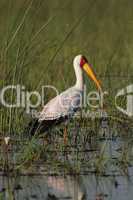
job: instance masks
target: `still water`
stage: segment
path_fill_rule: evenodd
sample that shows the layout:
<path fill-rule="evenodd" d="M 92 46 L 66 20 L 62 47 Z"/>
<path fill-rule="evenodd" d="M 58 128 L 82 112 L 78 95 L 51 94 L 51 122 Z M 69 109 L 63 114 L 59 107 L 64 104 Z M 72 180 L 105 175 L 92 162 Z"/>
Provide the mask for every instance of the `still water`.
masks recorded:
<path fill-rule="evenodd" d="M 70 176 L 62 177 L 64 176 L 47 176 L 49 177 L 43 176 L 27 176 L 17 177 L 16 179 L 12 178 L 6 178 L 4 177 L 0 179 L 0 195 L 1 199 L 10 200 L 10 199 L 21 200 L 31 200 L 35 199 L 42 200 L 53 200 L 58 199 L 65 200 L 65 199 L 80 200 L 132 200 L 133 194 L 133 187 L 132 178 L 128 179 L 127 177 L 123 176 L 102 177 L 97 177 L 92 175 L 84 176 L 78 176 L 74 177 Z"/>
<path fill-rule="evenodd" d="M 133 166 L 126 161 L 124 164 L 124 159 L 125 161 L 127 156 L 132 155 L 132 141 L 128 138 L 121 138 L 117 137 L 115 138 L 109 138 L 97 140 L 96 139 L 92 142 L 93 150 L 88 151 L 84 151 L 84 158 L 81 163 L 81 155 L 80 158 L 81 169 L 79 174 L 71 175 L 66 173 L 62 173 L 58 174 L 51 173 L 52 166 L 49 166 L 49 174 L 44 173 L 46 167 L 45 162 L 34 165 L 34 173 L 24 173 L 17 175 L 5 176 L 1 175 L 0 180 L 0 199 L 5 200 L 35 200 L 33 199 L 42 200 L 64 200 L 66 199 L 79 200 L 133 200 Z M 92 170 L 89 171 L 93 162 L 94 155 L 96 155 L 95 160 L 99 154 L 103 154 L 101 158 L 105 157 L 100 164 L 100 162 L 96 165 L 103 165 L 106 161 L 106 168 L 102 174 L 96 174 L 96 172 Z M 67 158 L 70 165 L 74 164 L 72 159 L 73 155 L 72 156 L 69 151 Z M 88 159 L 90 159 L 89 168 L 86 167 Z M 130 159 L 133 157 L 129 157 L 129 161 Z M 123 159 L 124 155 L 126 157 Z M 124 153 L 127 152 L 127 155 Z"/>

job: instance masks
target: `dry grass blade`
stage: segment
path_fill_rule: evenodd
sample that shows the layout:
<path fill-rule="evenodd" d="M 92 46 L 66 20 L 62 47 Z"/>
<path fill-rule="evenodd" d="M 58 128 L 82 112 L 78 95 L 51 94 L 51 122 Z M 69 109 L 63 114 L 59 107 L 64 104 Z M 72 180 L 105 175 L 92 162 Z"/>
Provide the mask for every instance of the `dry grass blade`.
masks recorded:
<path fill-rule="evenodd" d="M 29 5 L 25 12 L 21 21 L 13 35 L 12 38 L 11 38 L 9 43 L 6 48 L 6 52 L 7 52 L 15 39 L 19 31 L 24 23 L 27 16 L 29 12 L 29 11 L 31 8 L 33 1 L 34 0 L 32 0 Z"/>

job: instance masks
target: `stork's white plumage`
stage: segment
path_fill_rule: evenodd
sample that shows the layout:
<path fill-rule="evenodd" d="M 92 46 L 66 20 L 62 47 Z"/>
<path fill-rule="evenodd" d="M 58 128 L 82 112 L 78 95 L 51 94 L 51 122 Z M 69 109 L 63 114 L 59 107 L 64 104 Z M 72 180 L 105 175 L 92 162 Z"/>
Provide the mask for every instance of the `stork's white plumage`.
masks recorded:
<path fill-rule="evenodd" d="M 57 96 L 48 102 L 44 107 L 35 123 L 31 132 L 32 135 L 36 131 L 36 127 L 41 127 L 41 131 L 44 130 L 44 131 L 48 129 L 46 128 L 49 128 L 49 123 L 50 125 L 50 126 L 54 124 L 55 120 L 57 122 L 62 122 L 62 120 L 73 116 L 76 111 L 80 108 L 81 108 L 82 104 L 83 88 L 84 83 L 83 78 L 83 70 L 87 73 L 90 78 L 94 81 L 98 89 L 101 91 L 101 87 L 99 81 L 97 80 L 95 75 L 92 69 L 88 63 L 86 58 L 84 56 L 80 55 L 76 56 L 73 62 L 76 78 L 76 82 L 74 86 L 68 89 Z"/>
<path fill-rule="evenodd" d="M 83 90 L 80 90 L 74 86 L 64 92 L 54 98 L 48 102 L 49 103 L 45 105 L 41 113 L 40 114 L 39 118 L 39 122 L 46 120 L 53 120 L 61 118 L 59 117 L 72 116 L 75 112 L 75 111 L 81 107 L 82 98 L 82 94 Z"/>

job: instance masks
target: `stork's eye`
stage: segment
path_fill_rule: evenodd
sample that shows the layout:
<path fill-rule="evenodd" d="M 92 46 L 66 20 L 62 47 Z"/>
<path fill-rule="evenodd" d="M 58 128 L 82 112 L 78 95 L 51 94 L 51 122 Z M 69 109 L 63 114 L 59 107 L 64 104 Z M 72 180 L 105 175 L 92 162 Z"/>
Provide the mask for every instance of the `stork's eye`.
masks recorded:
<path fill-rule="evenodd" d="M 88 63 L 87 59 L 84 57 L 82 57 L 80 63 L 80 67 L 82 68 L 83 67 L 85 63 Z"/>

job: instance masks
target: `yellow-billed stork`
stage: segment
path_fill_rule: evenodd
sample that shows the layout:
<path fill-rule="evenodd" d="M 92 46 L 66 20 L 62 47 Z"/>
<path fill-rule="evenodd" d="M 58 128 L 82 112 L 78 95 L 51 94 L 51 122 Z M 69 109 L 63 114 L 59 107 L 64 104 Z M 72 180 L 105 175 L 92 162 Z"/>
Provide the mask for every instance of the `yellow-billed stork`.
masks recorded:
<path fill-rule="evenodd" d="M 74 58 L 73 64 L 75 72 L 76 78 L 76 84 L 72 87 L 63 92 L 48 102 L 40 113 L 39 117 L 35 120 L 33 124 L 29 124 L 31 125 L 30 130 L 30 135 L 34 135 L 37 130 L 42 133 L 50 128 L 54 125 L 56 125 L 67 119 L 71 118 L 80 107 L 81 109 L 82 104 L 83 90 L 84 83 L 83 78 L 83 70 L 86 72 L 89 77 L 93 80 L 97 87 L 100 92 L 102 91 L 100 83 L 97 79 L 95 74 L 92 69 L 87 60 L 84 56 L 80 55 L 79 55 Z"/>

